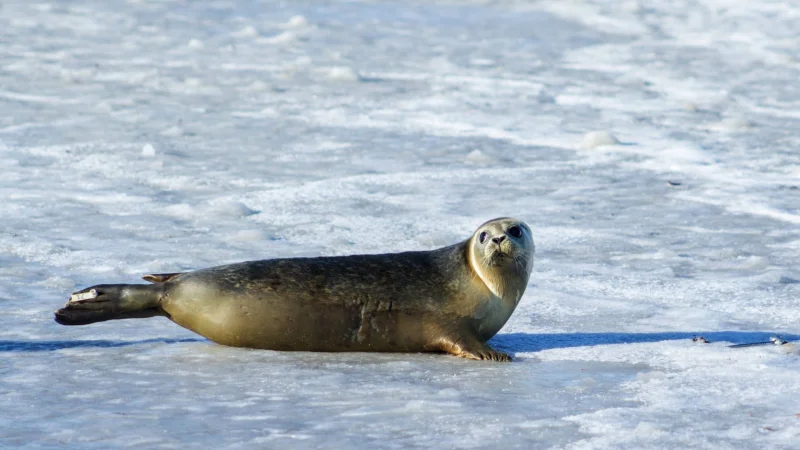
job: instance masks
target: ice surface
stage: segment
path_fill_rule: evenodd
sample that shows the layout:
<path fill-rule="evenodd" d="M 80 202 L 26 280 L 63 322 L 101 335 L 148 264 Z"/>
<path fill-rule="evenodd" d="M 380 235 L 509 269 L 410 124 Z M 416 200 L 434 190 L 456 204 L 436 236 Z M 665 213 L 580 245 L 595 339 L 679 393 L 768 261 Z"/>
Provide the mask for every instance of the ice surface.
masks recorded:
<path fill-rule="evenodd" d="M 800 6 L 780 1 L 492 2 L 107 2 L 83 0 L 65 3 L 5 2 L 0 22 L 0 447 L 299 448 L 797 448 L 800 436 L 800 354 L 775 346 L 730 349 L 726 343 L 763 341 L 775 332 L 796 340 L 800 329 L 800 48 L 797 44 Z M 161 318 L 121 321 L 84 327 L 59 327 L 51 317 L 73 291 L 101 282 L 137 282 L 142 274 L 181 271 L 256 258 L 431 249 L 465 238 L 483 221 L 504 214 L 525 219 L 535 230 L 538 264 L 517 312 L 492 344 L 516 356 L 512 364 L 483 364 L 439 355 L 317 354 L 256 351 L 219 347 Z M 582 137 L 595 130 L 612 130 L 624 144 L 579 150 Z M 712 343 L 691 342 L 700 333 Z"/>

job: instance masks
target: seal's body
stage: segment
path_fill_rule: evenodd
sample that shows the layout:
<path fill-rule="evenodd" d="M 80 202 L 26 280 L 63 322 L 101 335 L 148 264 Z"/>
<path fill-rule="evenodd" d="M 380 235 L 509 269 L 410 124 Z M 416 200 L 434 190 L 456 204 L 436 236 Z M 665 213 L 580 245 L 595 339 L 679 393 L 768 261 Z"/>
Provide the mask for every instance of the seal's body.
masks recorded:
<path fill-rule="evenodd" d="M 458 244 L 436 250 L 387 254 L 263 260 L 234 264 L 178 274 L 149 275 L 144 278 L 154 285 L 98 285 L 76 293 L 65 307 L 56 312 L 56 321 L 69 326 L 120 318 L 163 316 L 220 344 L 264 349 L 306 351 L 373 351 L 410 352 L 443 351 L 475 359 L 509 360 L 509 356 L 494 350 L 485 343 L 508 321 L 525 289 L 532 268 L 534 247 L 528 226 L 513 219 L 496 219 L 481 226 L 471 238 Z"/>

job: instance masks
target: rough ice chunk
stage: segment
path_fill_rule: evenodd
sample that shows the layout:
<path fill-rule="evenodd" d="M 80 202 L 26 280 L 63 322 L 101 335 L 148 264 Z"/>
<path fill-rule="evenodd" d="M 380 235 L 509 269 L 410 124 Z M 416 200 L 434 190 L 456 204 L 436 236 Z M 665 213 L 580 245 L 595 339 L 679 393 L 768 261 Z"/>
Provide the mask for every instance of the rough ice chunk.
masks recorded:
<path fill-rule="evenodd" d="M 354 69 L 350 67 L 344 66 L 330 67 L 327 74 L 329 79 L 341 81 L 359 81 L 361 77 L 358 72 Z"/>
<path fill-rule="evenodd" d="M 156 155 L 156 151 L 154 147 L 154 146 L 149 143 L 146 143 L 142 148 L 141 155 L 147 157 L 152 157 Z"/>
<path fill-rule="evenodd" d="M 604 131 L 595 131 L 587 133 L 583 138 L 580 145 L 581 149 L 591 149 L 602 146 L 614 145 L 618 145 L 621 143 L 611 132 L 603 130 Z"/>
<path fill-rule="evenodd" d="M 292 28 L 300 28 L 304 27 L 308 25 L 308 21 L 304 16 L 300 15 L 292 16 L 286 24 L 287 27 Z"/>

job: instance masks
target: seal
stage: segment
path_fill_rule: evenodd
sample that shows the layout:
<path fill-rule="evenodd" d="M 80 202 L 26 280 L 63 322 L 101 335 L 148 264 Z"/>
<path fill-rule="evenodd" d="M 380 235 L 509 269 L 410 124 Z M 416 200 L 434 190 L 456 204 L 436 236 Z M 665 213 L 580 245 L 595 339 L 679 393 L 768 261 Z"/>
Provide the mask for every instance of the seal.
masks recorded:
<path fill-rule="evenodd" d="M 146 275 L 142 278 L 154 284 L 100 284 L 74 293 L 65 306 L 54 313 L 56 322 L 66 325 L 83 325 L 107 320 L 162 316 L 217 343 L 231 346 L 290 351 L 327 351 L 442 352 L 477 360 L 511 361 L 509 356 L 486 344 L 507 322 L 525 291 L 533 267 L 535 246 L 529 226 L 514 218 L 499 218 L 484 223 L 465 241 L 435 250 L 382 254 L 260 260 L 215 267 L 190 272 Z"/>

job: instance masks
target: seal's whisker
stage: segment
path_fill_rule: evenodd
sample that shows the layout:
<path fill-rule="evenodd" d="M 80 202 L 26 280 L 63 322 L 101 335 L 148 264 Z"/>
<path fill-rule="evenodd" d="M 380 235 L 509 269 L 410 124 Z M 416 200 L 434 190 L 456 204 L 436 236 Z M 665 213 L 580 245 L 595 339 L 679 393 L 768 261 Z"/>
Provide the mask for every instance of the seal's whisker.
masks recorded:
<path fill-rule="evenodd" d="M 526 262 L 524 258 L 520 257 L 520 255 L 516 253 L 513 257 L 515 262 L 515 266 L 516 266 L 518 270 L 522 270 L 524 267 L 523 262 Z"/>

